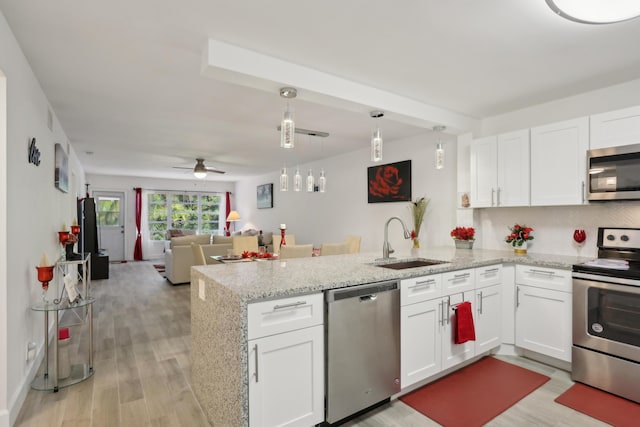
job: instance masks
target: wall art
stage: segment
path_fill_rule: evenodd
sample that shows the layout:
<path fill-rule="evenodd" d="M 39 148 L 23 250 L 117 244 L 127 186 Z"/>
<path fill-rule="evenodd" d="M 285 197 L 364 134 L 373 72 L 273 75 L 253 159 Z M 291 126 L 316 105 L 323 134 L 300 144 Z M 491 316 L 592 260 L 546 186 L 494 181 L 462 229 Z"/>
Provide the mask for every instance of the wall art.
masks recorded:
<path fill-rule="evenodd" d="M 69 192 L 68 191 L 68 157 L 61 144 L 55 143 L 55 175 L 54 182 L 56 188 L 65 193 Z"/>
<path fill-rule="evenodd" d="M 411 160 L 369 167 L 367 176 L 368 180 L 368 202 L 370 203 L 411 201 Z"/>
<path fill-rule="evenodd" d="M 273 208 L 273 183 L 265 184 L 257 186 L 257 209 Z"/>

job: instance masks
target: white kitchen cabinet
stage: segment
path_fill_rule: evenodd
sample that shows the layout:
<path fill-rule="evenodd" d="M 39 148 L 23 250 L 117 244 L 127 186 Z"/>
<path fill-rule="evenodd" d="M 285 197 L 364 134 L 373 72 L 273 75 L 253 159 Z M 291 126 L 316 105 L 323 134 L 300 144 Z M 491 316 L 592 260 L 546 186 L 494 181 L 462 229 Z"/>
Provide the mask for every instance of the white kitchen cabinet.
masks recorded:
<path fill-rule="evenodd" d="M 640 144 L 640 106 L 633 107 L 590 116 L 590 149 L 606 148 L 634 144 Z"/>
<path fill-rule="evenodd" d="M 475 349 L 475 354 L 479 354 L 499 346 L 502 341 L 502 294 L 501 283 L 476 290 L 475 301 L 475 330 L 476 334 Z"/>
<path fill-rule="evenodd" d="M 571 276 L 570 271 L 517 265 L 516 270 L 516 346 L 555 358 L 569 362 L 571 361 L 572 332 L 572 305 Z"/>
<path fill-rule="evenodd" d="M 522 130 L 474 140 L 471 145 L 471 180 L 472 184 L 471 199 L 471 207 L 524 206 L 529 205 L 530 184 L 529 186 L 529 130 Z"/>
<path fill-rule="evenodd" d="M 441 370 L 442 362 L 441 338 L 442 318 L 442 300 L 438 298 L 433 300 L 425 301 L 401 307 L 401 389 L 436 374 Z"/>
<path fill-rule="evenodd" d="M 475 295 L 474 316 L 476 336 L 475 347 L 475 353 L 478 354 L 485 352 L 499 346 L 502 342 L 503 320 L 502 297 L 503 267 L 501 264 L 475 268 L 475 280 L 476 290 Z M 513 316 L 510 317 L 511 321 L 513 321 Z"/>
<path fill-rule="evenodd" d="M 248 306 L 249 333 L 248 348 L 249 402 L 249 423 L 251 427 L 274 426 L 305 426 L 314 425 L 324 421 L 324 328 L 322 320 L 323 304 L 322 294 L 255 303 Z M 307 324 L 316 323 L 312 327 Z"/>
<path fill-rule="evenodd" d="M 531 133 L 531 206 L 572 205 L 584 204 L 586 200 L 585 194 L 586 166 L 586 152 L 589 148 L 589 117 L 575 119 L 532 128 Z"/>
<path fill-rule="evenodd" d="M 454 339 L 455 315 L 454 306 L 465 301 L 471 302 L 473 311 L 474 301 L 474 291 L 467 291 L 465 292 L 460 292 L 447 296 L 442 299 L 442 306 L 445 311 L 442 332 L 442 370 L 447 369 L 473 357 L 475 354 L 475 341 L 470 341 L 460 344 L 455 344 Z"/>
<path fill-rule="evenodd" d="M 501 292 L 502 268 L 500 264 L 484 267 L 454 271 L 401 281 L 401 295 L 408 295 L 401 299 L 401 387 L 405 388 L 475 356 L 477 347 L 483 352 L 499 345 L 502 325 Z M 464 301 L 471 301 L 476 329 L 476 341 L 471 341 L 461 344 L 454 344 L 455 305 Z M 475 298 L 477 285 L 480 289 L 482 297 L 482 318 L 478 317 L 479 301 Z M 482 339 L 482 345 L 478 347 L 479 339 Z"/>

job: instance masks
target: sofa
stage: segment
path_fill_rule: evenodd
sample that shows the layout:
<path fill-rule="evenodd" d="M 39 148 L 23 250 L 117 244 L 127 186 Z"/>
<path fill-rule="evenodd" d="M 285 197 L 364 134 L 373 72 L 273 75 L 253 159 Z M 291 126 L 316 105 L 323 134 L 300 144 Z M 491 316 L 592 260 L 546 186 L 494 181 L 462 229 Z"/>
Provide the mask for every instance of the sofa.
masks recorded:
<path fill-rule="evenodd" d="M 167 279 L 173 284 L 187 283 L 190 282 L 190 269 L 195 263 L 195 259 L 191 247 L 191 243 L 200 244 L 207 260 L 212 256 L 223 256 L 227 254 L 227 250 L 232 250 L 232 238 L 224 236 L 198 235 L 189 235 L 171 238 L 169 246 L 165 251 L 165 274 Z"/>

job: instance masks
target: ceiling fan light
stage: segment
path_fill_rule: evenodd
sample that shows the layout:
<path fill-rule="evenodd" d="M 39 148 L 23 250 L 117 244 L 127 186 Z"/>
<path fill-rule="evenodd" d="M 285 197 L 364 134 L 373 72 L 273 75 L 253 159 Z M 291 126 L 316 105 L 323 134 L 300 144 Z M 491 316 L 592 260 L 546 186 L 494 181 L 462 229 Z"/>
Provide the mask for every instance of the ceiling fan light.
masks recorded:
<path fill-rule="evenodd" d="M 194 171 L 194 174 L 195 178 L 199 179 L 203 179 L 206 178 L 207 174 L 207 172 L 205 171 Z"/>
<path fill-rule="evenodd" d="M 640 3 L 636 0 L 546 0 L 549 7 L 556 13 L 564 18 L 575 22 L 593 24 L 602 24 L 619 22 L 635 18 L 640 16 Z"/>

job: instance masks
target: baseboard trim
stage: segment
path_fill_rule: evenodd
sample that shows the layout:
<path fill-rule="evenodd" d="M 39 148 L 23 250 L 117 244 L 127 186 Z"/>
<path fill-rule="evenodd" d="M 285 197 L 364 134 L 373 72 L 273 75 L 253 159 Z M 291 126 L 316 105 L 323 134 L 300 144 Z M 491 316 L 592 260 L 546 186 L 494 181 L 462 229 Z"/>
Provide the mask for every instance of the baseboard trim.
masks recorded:
<path fill-rule="evenodd" d="M 0 410 L 0 427 L 9 427 L 11 426 L 10 422 L 9 411 L 5 409 L 1 409 L 3 410 Z"/>

